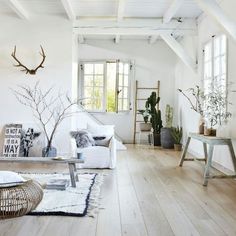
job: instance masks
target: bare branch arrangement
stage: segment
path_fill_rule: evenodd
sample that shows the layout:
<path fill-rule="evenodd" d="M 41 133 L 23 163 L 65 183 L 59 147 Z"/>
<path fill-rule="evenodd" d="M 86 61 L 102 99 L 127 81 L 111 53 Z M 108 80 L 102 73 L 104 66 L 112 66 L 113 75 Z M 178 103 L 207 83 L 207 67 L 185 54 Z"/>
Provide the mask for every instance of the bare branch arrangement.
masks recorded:
<path fill-rule="evenodd" d="M 39 122 L 42 128 L 46 138 L 47 142 L 46 153 L 48 153 L 52 146 L 52 142 L 56 132 L 59 126 L 63 120 L 74 115 L 78 111 L 72 111 L 72 107 L 78 104 L 79 101 L 72 101 L 68 95 L 64 93 L 58 92 L 58 95 L 52 95 L 53 87 L 51 87 L 44 91 L 39 87 L 39 81 L 32 87 L 25 85 L 18 85 L 18 90 L 12 90 L 15 96 L 20 103 L 26 106 L 31 108 L 34 116 Z"/>
<path fill-rule="evenodd" d="M 20 71 L 25 71 L 27 75 L 28 73 L 34 76 L 39 68 L 44 68 L 43 64 L 45 60 L 46 56 L 43 48 L 40 44 L 41 52 L 38 53 L 42 56 L 42 60 L 40 64 L 34 69 L 30 69 L 21 63 L 19 59 L 17 59 L 16 54 L 16 47 L 15 45 L 14 50 L 11 55 L 15 60 L 18 64 L 13 66 L 17 67 L 21 67 L 24 68 Z"/>

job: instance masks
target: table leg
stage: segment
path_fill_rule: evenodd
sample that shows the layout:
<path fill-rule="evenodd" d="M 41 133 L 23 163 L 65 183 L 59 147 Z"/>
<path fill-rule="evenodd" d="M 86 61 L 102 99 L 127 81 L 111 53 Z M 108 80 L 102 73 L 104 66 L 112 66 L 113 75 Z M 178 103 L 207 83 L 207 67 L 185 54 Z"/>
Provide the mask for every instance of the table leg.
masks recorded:
<path fill-rule="evenodd" d="M 205 160 L 205 165 L 207 162 L 207 155 L 208 157 L 207 152 L 207 144 L 205 143 L 203 143 L 204 154 Z"/>
<path fill-rule="evenodd" d="M 76 183 L 74 169 L 74 163 L 68 163 L 69 170 L 71 182 L 71 186 L 75 188 L 76 187 Z"/>
<path fill-rule="evenodd" d="M 181 157 L 179 164 L 180 167 L 182 167 L 183 163 L 185 159 L 185 158 L 188 148 L 191 138 L 192 137 L 188 137 L 186 144 Z"/>
<path fill-rule="evenodd" d="M 228 143 L 228 145 L 231 156 L 234 168 L 235 174 L 236 172 L 236 159 L 234 150 L 231 139 Z"/>
<path fill-rule="evenodd" d="M 210 169 L 212 161 L 213 153 L 214 146 L 213 145 L 209 145 L 209 150 L 208 154 L 207 163 L 205 167 L 204 180 L 203 186 L 207 186 L 209 177 Z"/>
<path fill-rule="evenodd" d="M 76 163 L 73 164 L 75 176 L 75 179 L 78 183 L 79 180 L 76 167 Z"/>

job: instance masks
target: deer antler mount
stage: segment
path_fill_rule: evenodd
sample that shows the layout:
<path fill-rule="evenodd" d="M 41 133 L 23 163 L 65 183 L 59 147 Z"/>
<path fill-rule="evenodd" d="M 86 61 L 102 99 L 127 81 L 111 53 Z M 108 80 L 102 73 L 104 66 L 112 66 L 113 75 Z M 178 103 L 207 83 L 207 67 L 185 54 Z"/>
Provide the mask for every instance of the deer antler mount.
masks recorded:
<path fill-rule="evenodd" d="M 13 66 L 20 67 L 23 69 L 20 71 L 25 71 L 27 75 L 28 73 L 34 76 L 39 68 L 44 68 L 43 64 L 45 60 L 46 56 L 42 46 L 40 44 L 41 52 L 38 53 L 42 56 L 42 60 L 40 64 L 34 69 L 30 69 L 21 63 L 19 59 L 17 59 L 16 54 L 16 47 L 15 45 L 14 50 L 11 55 L 18 64 L 17 64 Z"/>

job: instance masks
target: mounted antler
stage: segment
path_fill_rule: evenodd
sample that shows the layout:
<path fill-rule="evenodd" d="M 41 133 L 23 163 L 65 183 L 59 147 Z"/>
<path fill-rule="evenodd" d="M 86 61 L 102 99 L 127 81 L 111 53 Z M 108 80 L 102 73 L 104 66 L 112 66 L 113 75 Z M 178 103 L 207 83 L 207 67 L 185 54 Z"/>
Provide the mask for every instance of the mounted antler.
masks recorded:
<path fill-rule="evenodd" d="M 14 50 L 11 55 L 16 61 L 19 64 L 15 65 L 13 65 L 17 67 L 21 67 L 24 68 L 20 71 L 25 71 L 27 75 L 28 73 L 34 76 L 39 68 L 44 68 L 43 64 L 45 60 L 46 56 L 44 52 L 43 48 L 40 44 L 41 52 L 38 53 L 43 57 L 43 58 L 40 64 L 34 69 L 29 69 L 19 61 L 16 57 L 16 47 L 15 45 Z"/>

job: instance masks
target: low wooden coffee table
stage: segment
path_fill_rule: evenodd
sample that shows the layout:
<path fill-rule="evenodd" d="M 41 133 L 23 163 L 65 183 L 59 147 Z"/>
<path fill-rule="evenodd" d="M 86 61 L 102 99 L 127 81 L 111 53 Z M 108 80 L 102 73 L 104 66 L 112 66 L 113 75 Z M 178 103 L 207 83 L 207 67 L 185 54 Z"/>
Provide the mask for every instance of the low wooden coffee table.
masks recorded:
<path fill-rule="evenodd" d="M 0 157 L 0 163 L 3 162 L 20 163 L 24 163 L 37 164 L 35 163 L 44 164 L 48 164 L 63 163 L 68 165 L 71 182 L 71 186 L 75 188 L 76 186 L 76 181 L 79 181 L 78 176 L 76 172 L 76 165 L 77 163 L 80 164 L 84 163 L 84 160 L 75 158 L 66 158 L 58 160 L 54 160 L 53 158 L 47 157 L 19 157 L 15 158 L 7 157 Z"/>

